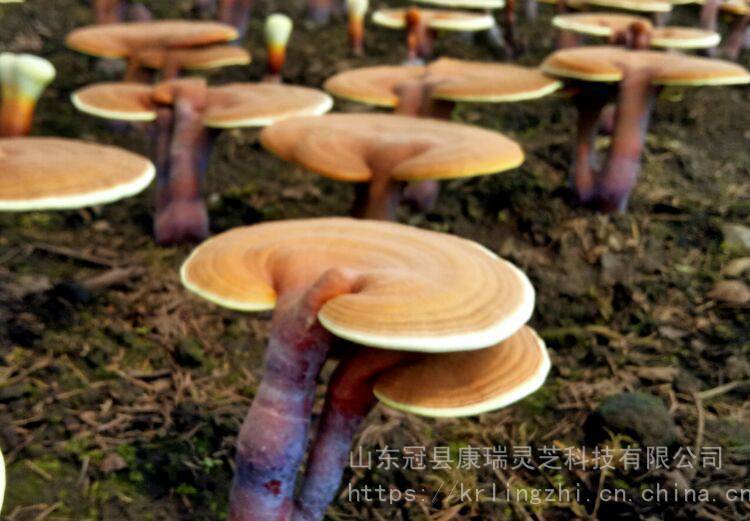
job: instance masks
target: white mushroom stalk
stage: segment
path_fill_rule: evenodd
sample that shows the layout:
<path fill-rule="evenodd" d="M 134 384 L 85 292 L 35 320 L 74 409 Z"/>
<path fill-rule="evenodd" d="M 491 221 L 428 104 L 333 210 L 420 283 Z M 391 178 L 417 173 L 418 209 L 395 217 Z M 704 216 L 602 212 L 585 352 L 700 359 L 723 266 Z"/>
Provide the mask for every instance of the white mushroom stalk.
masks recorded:
<path fill-rule="evenodd" d="M 293 30 L 293 22 L 289 17 L 283 14 L 277 13 L 268 16 L 265 25 L 265 34 L 268 56 L 268 74 L 266 78 L 267 81 L 280 81 L 280 74 L 286 59 L 286 49 Z"/>
<path fill-rule="evenodd" d="M 0 84 L 2 88 L 2 107 L 0 111 L 0 137 L 14 137 L 28 135 L 30 131 L 37 102 L 46 88 L 54 80 L 56 73 L 54 66 L 48 61 L 42 58 L 26 54 L 1 53 L 0 58 Z"/>

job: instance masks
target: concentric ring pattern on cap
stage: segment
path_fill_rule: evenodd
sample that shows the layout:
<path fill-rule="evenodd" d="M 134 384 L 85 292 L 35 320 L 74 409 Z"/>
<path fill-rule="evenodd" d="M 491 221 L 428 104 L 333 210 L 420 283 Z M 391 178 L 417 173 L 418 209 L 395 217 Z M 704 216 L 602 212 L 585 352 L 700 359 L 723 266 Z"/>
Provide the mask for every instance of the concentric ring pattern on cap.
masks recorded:
<path fill-rule="evenodd" d="M 181 268 L 182 281 L 188 289 L 217 304 L 237 310 L 254 311 L 273 309 L 278 292 L 302 290 L 314 284 L 327 270 L 338 269 L 356 280 L 354 292 L 332 298 L 320 310 L 318 317 L 324 327 L 339 337 L 372 347 L 421 352 L 447 352 L 485 348 L 494 345 L 517 332 L 530 318 L 534 305 L 534 290 L 527 277 L 513 265 L 501 259 L 479 244 L 453 236 L 393 223 L 342 218 L 323 218 L 266 223 L 232 230 L 210 239 L 197 248 Z"/>

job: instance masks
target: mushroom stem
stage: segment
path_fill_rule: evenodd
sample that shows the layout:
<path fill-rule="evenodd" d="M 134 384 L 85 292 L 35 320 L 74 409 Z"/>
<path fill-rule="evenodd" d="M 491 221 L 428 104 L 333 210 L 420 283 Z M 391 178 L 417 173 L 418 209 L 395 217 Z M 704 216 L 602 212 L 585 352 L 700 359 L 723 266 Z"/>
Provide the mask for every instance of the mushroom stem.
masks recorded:
<path fill-rule="evenodd" d="M 503 12 L 503 18 L 502 25 L 504 40 L 507 48 L 510 52 L 514 52 L 516 48 L 515 33 L 514 29 L 516 21 L 515 8 L 515 0 L 507 0 Z"/>
<path fill-rule="evenodd" d="M 218 12 L 218 21 L 234 26 L 238 31 L 240 39 L 245 36 L 250 18 L 253 4 L 253 0 L 220 0 Z"/>
<path fill-rule="evenodd" d="M 429 23 L 417 8 L 411 8 L 406 13 L 407 35 L 408 63 L 422 63 L 431 58 L 433 54 L 435 31 L 429 28 Z"/>
<path fill-rule="evenodd" d="M 606 213 L 622 212 L 626 209 L 630 193 L 635 185 L 641 162 L 642 152 L 653 106 L 658 88 L 652 84 L 652 72 L 646 69 L 626 68 L 624 76 L 619 85 L 615 125 L 607 162 L 603 171 L 599 176 L 596 183 L 595 196 L 597 207 Z"/>
<path fill-rule="evenodd" d="M 597 136 L 603 111 L 611 96 L 610 89 L 595 84 L 583 84 L 578 93 L 574 96 L 573 101 L 578 112 L 578 117 L 575 152 L 574 157 L 574 165 L 569 182 L 577 200 L 582 204 L 589 204 L 593 199 L 595 190 L 596 176 L 593 163 L 595 148 L 595 140 Z"/>
<path fill-rule="evenodd" d="M 455 106 L 454 102 L 434 99 L 432 93 L 436 85 L 419 80 L 403 83 L 395 88 L 400 100 L 393 113 L 410 116 L 450 120 Z M 427 180 L 409 184 L 403 191 L 403 201 L 414 205 L 418 210 L 423 212 L 430 211 L 435 205 L 439 196 L 440 189 L 439 182 L 435 180 Z"/>
<path fill-rule="evenodd" d="M 564 49 L 581 45 L 581 38 L 578 34 L 568 31 L 559 29 L 557 33 L 556 44 L 556 49 Z M 565 0 L 557 0 L 555 7 L 555 14 L 564 14 L 570 11 Z"/>
<path fill-rule="evenodd" d="M 164 245 L 201 240 L 208 236 L 209 230 L 208 215 L 203 196 L 203 179 L 211 149 L 211 140 L 202 120 L 202 114 L 206 104 L 207 88 L 204 83 L 182 86 L 174 89 L 173 108 L 160 107 L 157 112 L 155 147 L 155 162 L 157 166 L 157 187 L 154 231 L 157 243 Z"/>
<path fill-rule="evenodd" d="M 723 50 L 725 57 L 731 60 L 737 60 L 743 48 L 745 32 L 750 22 L 750 15 L 737 16 L 732 25 L 731 30 L 728 36 Z"/>
<path fill-rule="evenodd" d="M 352 214 L 356 218 L 379 220 L 396 221 L 397 210 L 403 198 L 405 183 L 393 179 L 389 174 L 376 171 L 371 180 L 366 183 L 360 183 L 355 186 L 355 199 Z"/>
<path fill-rule="evenodd" d="M 717 28 L 717 23 L 719 10 L 723 0 L 705 0 L 700 13 L 700 27 L 706 30 L 716 32 Z"/>
<path fill-rule="evenodd" d="M 296 500 L 292 521 L 318 521 L 323 518 L 326 510 L 340 487 L 342 476 L 348 462 L 348 457 L 354 435 L 377 402 L 373 389 L 377 378 L 382 372 L 403 362 L 406 356 L 403 352 L 380 350 L 355 346 L 357 350 L 355 354 L 341 361 L 329 381 L 325 404 L 320 420 L 316 436 L 309 453 L 302 487 Z"/>
<path fill-rule="evenodd" d="M 527 20 L 531 21 L 535 21 L 538 17 L 538 0 L 525 0 L 525 15 Z"/>
<path fill-rule="evenodd" d="M 308 0 L 308 15 L 311 20 L 316 23 L 327 23 L 330 19 L 333 9 L 333 0 Z"/>
<path fill-rule="evenodd" d="M 116 23 L 122 20 L 124 12 L 124 3 L 120 0 L 94 0 L 94 6 L 96 22 L 98 24 L 103 24 Z"/>
<path fill-rule="evenodd" d="M 339 270 L 329 270 L 308 290 L 285 290 L 279 295 L 272 323 L 266 355 L 264 376 L 243 424 L 237 442 L 236 471 L 230 498 L 229 521 L 287 521 L 292 515 L 295 478 L 304 457 L 318 374 L 326 359 L 333 337 L 317 320 L 318 312 L 327 301 L 335 297 L 352 291 L 352 279 Z"/>

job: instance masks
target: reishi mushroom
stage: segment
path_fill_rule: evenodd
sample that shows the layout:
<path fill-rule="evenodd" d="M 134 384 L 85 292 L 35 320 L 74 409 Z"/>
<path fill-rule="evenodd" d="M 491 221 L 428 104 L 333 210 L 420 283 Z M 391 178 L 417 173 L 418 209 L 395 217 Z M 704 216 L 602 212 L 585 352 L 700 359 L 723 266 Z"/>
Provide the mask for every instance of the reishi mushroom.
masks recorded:
<path fill-rule="evenodd" d="M 600 46 L 560 50 L 549 56 L 542 64 L 542 70 L 549 74 L 566 80 L 576 87 L 578 92 L 573 100 L 579 113 L 574 167 L 570 183 L 580 203 L 592 204 L 604 212 L 625 211 L 630 194 L 635 185 L 641 162 L 642 151 L 656 94 L 662 86 L 688 87 L 750 84 L 750 73 L 741 66 L 728 62 L 678 54 L 644 50 L 631 50 L 618 47 Z M 602 110 L 609 101 L 616 98 L 617 105 L 613 135 L 606 164 L 599 173 L 592 166 L 593 145 Z"/>
<path fill-rule="evenodd" d="M 265 34 L 267 54 L 267 72 L 264 81 L 280 83 L 282 81 L 281 72 L 286 60 L 286 54 L 287 46 L 293 30 L 293 21 L 287 15 L 276 13 L 268 16 L 265 23 Z"/>
<path fill-rule="evenodd" d="M 9 212 L 81 208 L 116 201 L 139 193 L 153 181 L 155 174 L 154 165 L 144 157 L 113 147 L 86 143 L 69 139 L 30 137 L 0 138 L 0 170 L 3 174 L 0 178 L 0 210 Z"/>
<path fill-rule="evenodd" d="M 353 435 L 378 399 L 397 409 L 430 416 L 460 416 L 476 414 L 506 406 L 539 388 L 551 367 L 543 342 L 525 325 L 534 310 L 534 290 L 524 273 L 478 244 L 457 237 L 391 223 L 335 218 L 324 218 L 260 224 L 228 231 L 201 244 L 181 267 L 181 278 L 186 288 L 213 303 L 240 311 L 273 310 L 263 378 L 237 440 L 236 471 L 230 499 L 230 521 L 251 521 L 276 519 L 319 520 L 338 489 Z M 293 499 L 295 479 L 305 455 L 317 377 L 333 346 L 343 341 L 342 356 L 330 380 L 320 424 L 307 461 L 307 471 L 297 499 Z"/>
<path fill-rule="evenodd" d="M 288 117 L 323 114 L 332 108 L 332 100 L 327 94 L 310 88 L 260 83 L 244 83 L 230 84 L 220 87 L 208 87 L 204 79 L 170 80 L 154 86 L 129 83 L 112 83 L 96 84 L 77 91 L 72 95 L 72 103 L 83 112 L 109 119 L 124 121 L 152 121 L 154 153 L 158 174 L 155 226 L 156 241 L 162 245 L 202 239 L 208 235 L 209 223 L 202 191 L 202 180 L 206 169 L 215 132 L 208 130 L 248 127 L 260 127 Z"/>
<path fill-rule="evenodd" d="M 746 30 L 750 21 L 750 4 L 745 0 L 701 0 L 702 6 L 700 18 L 702 28 L 706 30 L 716 31 L 717 27 L 718 14 L 721 12 L 729 15 L 732 19 L 730 32 L 722 49 L 722 53 L 727 59 L 736 60 L 739 56 L 745 44 L 745 37 Z"/>
<path fill-rule="evenodd" d="M 487 41 L 495 49 L 502 50 L 508 56 L 512 56 L 516 49 L 515 34 L 515 0 L 470 0 L 415 0 L 417 4 L 426 4 L 441 8 L 469 10 L 481 10 L 494 19 L 492 11 L 503 9 L 502 24 L 502 29 L 496 23 L 487 32 Z"/>
<path fill-rule="evenodd" d="M 364 54 L 364 21 L 369 5 L 369 0 L 347 0 L 346 3 L 348 19 L 348 37 L 351 50 L 354 55 L 360 56 Z"/>
<path fill-rule="evenodd" d="M 666 27 L 653 27 L 647 18 L 634 15 L 615 13 L 575 13 L 555 16 L 552 21 L 553 26 L 562 30 L 583 35 L 602 37 L 609 39 L 611 43 L 624 43 L 629 47 L 649 46 L 657 48 L 686 50 L 691 49 L 705 49 L 712 48 L 719 44 L 721 37 L 717 32 L 697 28 L 672 26 Z M 648 34 L 641 42 L 628 42 L 629 38 L 626 34 L 635 24 L 640 24 Z"/>
<path fill-rule="evenodd" d="M 503 103 L 518 102 L 539 98 L 552 93 L 561 87 L 561 83 L 543 74 L 539 69 L 507 64 L 488 63 L 442 58 L 424 66 L 380 66 L 355 69 L 336 74 L 325 82 L 324 88 L 334 96 L 375 106 L 393 108 L 396 114 L 412 116 L 449 119 L 456 102 L 477 103 Z M 439 189 L 436 181 L 424 181 L 406 189 L 405 199 L 414 203 L 421 210 L 429 210 L 438 198 Z"/>
<path fill-rule="evenodd" d="M 286 161 L 294 162 L 328 178 L 355 184 L 355 199 L 352 215 L 368 219 L 395 220 L 397 209 L 402 200 L 406 183 L 493 174 L 516 168 L 522 164 L 525 156 L 518 144 L 498 133 L 466 125 L 444 121 L 383 114 L 335 114 L 312 118 L 293 118 L 268 126 L 261 134 L 261 143 L 268 150 Z"/>
<path fill-rule="evenodd" d="M 66 43 L 68 47 L 84 54 L 102 58 L 127 60 L 128 65 L 125 80 L 138 80 L 143 72 L 142 52 L 148 56 L 159 55 L 165 63 L 165 79 L 170 79 L 176 76 L 182 68 L 182 64 L 176 59 L 184 55 L 184 50 L 190 48 L 199 48 L 229 42 L 237 39 L 239 35 L 236 29 L 230 25 L 214 22 L 172 20 L 120 23 L 88 26 L 76 29 L 67 36 Z"/>
<path fill-rule="evenodd" d="M 437 30 L 464 32 L 486 31 L 495 26 L 494 18 L 488 14 L 466 11 L 419 8 L 405 8 L 381 9 L 374 12 L 371 20 L 377 25 L 393 29 L 407 29 L 408 61 L 412 63 L 422 63 L 431 57 L 433 50 L 433 42 Z"/>
<path fill-rule="evenodd" d="M 15 137 L 28 135 L 31 129 L 38 100 L 46 88 L 54 80 L 56 73 L 55 68 L 49 61 L 36 56 L 25 54 L 1 53 L 0 58 L 0 85 L 2 89 L 2 103 L 0 107 L 0 137 Z"/>

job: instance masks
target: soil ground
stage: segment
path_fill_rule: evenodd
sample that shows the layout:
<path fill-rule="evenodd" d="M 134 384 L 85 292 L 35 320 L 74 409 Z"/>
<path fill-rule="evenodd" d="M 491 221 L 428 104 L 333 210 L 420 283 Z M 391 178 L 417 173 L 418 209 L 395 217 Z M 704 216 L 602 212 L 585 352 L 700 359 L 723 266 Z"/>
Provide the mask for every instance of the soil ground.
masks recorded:
<path fill-rule="evenodd" d="M 605 217 L 571 205 L 565 185 L 575 113 L 562 96 L 513 105 L 461 105 L 454 119 L 504 131 L 522 144 L 529 158 L 520 169 L 499 175 L 445 183 L 437 209 L 424 216 L 403 211 L 402 220 L 416 226 L 454 233 L 480 242 L 526 269 L 539 293 L 533 324 L 550 346 L 554 368 L 544 389 L 508 409 L 469 420 L 426 420 L 379 408 L 369 419 L 357 442 L 367 451 L 404 446 L 450 447 L 454 458 L 452 470 L 388 468 L 356 469 L 346 472 L 353 487 L 374 486 L 417 490 L 418 501 L 350 501 L 346 487 L 329 512 L 330 519 L 416 520 L 545 519 L 741 519 L 750 517 L 750 502 L 727 499 L 729 489 L 750 488 L 750 309 L 708 298 L 730 261 L 750 255 L 727 241 L 722 231 L 728 224 L 750 224 L 750 88 L 709 88 L 665 92 L 659 99 L 647 145 L 643 171 L 628 214 Z M 188 295 L 178 283 L 177 268 L 191 249 L 155 247 L 150 236 L 151 191 L 106 207 L 70 212 L 0 214 L 0 443 L 8 463 L 8 486 L 3 520 L 208 520 L 225 518 L 235 436 L 258 382 L 269 317 L 225 311 Z M 675 419 L 680 447 L 722 446 L 723 468 L 624 470 L 499 468 L 459 469 L 455 457 L 462 447 L 577 447 L 583 445 L 585 417 L 607 396 L 632 389 L 660 397 Z M 255 131 L 231 131 L 219 137 L 211 162 L 207 185 L 214 231 L 267 220 L 345 214 L 353 200 L 351 190 L 271 157 L 260 148 Z M 64 48 L 65 33 L 92 20 L 88 2 L 72 0 L 29 0 L 0 7 L 0 50 L 40 54 L 55 63 L 59 77 L 41 100 L 34 132 L 115 144 L 147 154 L 149 144 L 142 129 L 116 130 L 104 122 L 75 112 L 67 97 L 82 85 L 118 77 L 92 60 Z M 318 87 L 332 73 L 359 65 L 402 62 L 406 53 L 400 33 L 369 27 L 366 59 L 347 56 L 343 20 L 319 28 L 305 21 L 301 1 L 257 1 L 256 14 L 283 9 L 297 21 L 285 75 L 290 82 Z M 450 486 L 490 487 L 492 483 L 518 491 L 559 487 L 573 492 L 569 499 L 509 502 L 451 494 Z M 520 17 L 521 64 L 537 64 L 552 47 L 551 7 L 540 5 L 541 17 L 532 24 Z M 254 65 L 212 74 L 212 83 L 260 78 L 263 70 L 262 16 L 253 18 L 246 45 L 255 53 Z M 640 501 L 640 490 L 676 484 L 680 490 L 708 489 L 710 501 Z M 462 58 L 493 59 L 486 49 L 459 35 L 448 35 L 438 43 L 438 53 Z M 83 281 L 119 267 L 132 268 L 131 276 L 119 284 L 89 295 L 65 281 Z M 158 17 L 199 16 L 189 0 L 146 2 Z M 619 488 L 627 491 L 628 501 L 596 501 L 598 491 Z M 679 6 L 677 20 L 695 24 L 697 8 Z M 340 102 L 338 111 L 367 111 L 365 107 Z M 617 435 L 610 446 L 626 446 L 630 441 Z"/>

